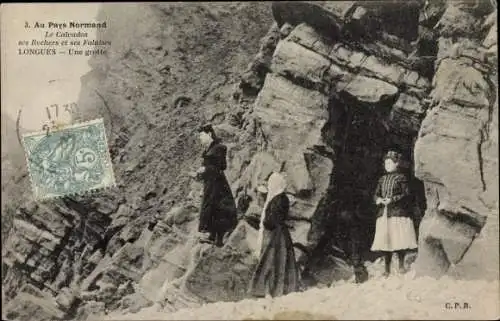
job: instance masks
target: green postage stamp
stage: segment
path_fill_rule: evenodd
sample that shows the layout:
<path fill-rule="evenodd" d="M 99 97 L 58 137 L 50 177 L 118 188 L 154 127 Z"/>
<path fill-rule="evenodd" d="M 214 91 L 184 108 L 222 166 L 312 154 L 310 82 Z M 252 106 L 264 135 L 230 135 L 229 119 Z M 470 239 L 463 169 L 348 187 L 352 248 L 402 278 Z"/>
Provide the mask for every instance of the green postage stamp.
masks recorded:
<path fill-rule="evenodd" d="M 116 185 L 107 143 L 103 118 L 91 121 L 69 125 L 52 132 L 39 132 L 24 134 L 22 138 L 35 199 L 39 200 L 77 194 L 80 194 Z"/>

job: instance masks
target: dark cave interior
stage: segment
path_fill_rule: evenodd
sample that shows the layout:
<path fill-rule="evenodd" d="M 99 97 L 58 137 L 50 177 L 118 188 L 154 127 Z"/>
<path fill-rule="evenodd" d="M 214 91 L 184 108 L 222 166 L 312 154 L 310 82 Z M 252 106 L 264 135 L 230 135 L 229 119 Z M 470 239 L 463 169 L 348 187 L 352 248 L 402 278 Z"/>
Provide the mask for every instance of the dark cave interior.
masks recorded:
<path fill-rule="evenodd" d="M 414 220 L 418 235 L 418 224 L 425 208 L 425 195 L 422 183 L 413 176 L 413 151 L 415 135 L 404 135 L 391 129 L 386 123 L 387 116 L 397 97 L 392 97 L 376 104 L 362 104 L 344 93 L 331 97 L 329 107 L 330 118 L 324 129 L 323 134 L 326 142 L 334 151 L 334 167 L 331 177 L 328 193 L 318 211 L 322 218 L 320 224 L 323 231 L 316 247 L 310 254 L 307 266 L 311 269 L 317 269 L 329 255 L 339 257 L 355 267 L 367 260 L 372 261 L 381 255 L 371 252 L 370 248 L 375 230 L 375 214 L 376 210 L 373 200 L 373 195 L 379 178 L 384 174 L 383 157 L 388 150 L 396 150 L 403 154 L 405 161 L 401 170 L 407 174 L 411 183 L 411 190 L 414 206 Z"/>
<path fill-rule="evenodd" d="M 322 131 L 324 140 L 334 152 L 332 158 L 334 165 L 327 194 L 318 206 L 308 238 L 315 241 L 316 247 L 310 249 L 303 276 L 306 282 L 317 283 L 309 272 L 332 263 L 331 257 L 340 257 L 355 268 L 361 266 L 362 262 L 375 260 L 381 254 L 371 252 L 370 247 L 375 233 L 376 209 L 373 199 L 373 195 L 379 178 L 384 174 L 383 159 L 388 150 L 395 150 L 400 152 L 405 160 L 401 169 L 409 177 L 415 227 L 417 231 L 426 206 L 425 194 L 423 183 L 414 177 L 413 154 L 417 133 L 399 130 L 391 125 L 390 116 L 391 110 L 398 97 L 387 97 L 375 104 L 362 103 L 342 90 L 333 94 L 329 103 L 329 120 Z M 384 2 L 383 11 L 378 0 L 363 6 L 371 7 L 372 11 L 368 20 L 374 24 L 374 34 L 367 36 L 366 31 L 360 32 L 355 23 L 348 23 L 344 29 L 342 41 L 350 44 L 371 42 L 381 37 L 384 32 L 401 40 L 394 45 L 401 46 L 408 55 L 415 55 L 416 59 L 414 67 L 425 77 L 432 79 L 437 46 L 435 37 L 420 26 L 420 17 L 423 1 L 396 2 Z M 319 32 L 326 36 L 328 32 L 319 28 Z M 334 275 L 335 280 L 343 277 Z"/>

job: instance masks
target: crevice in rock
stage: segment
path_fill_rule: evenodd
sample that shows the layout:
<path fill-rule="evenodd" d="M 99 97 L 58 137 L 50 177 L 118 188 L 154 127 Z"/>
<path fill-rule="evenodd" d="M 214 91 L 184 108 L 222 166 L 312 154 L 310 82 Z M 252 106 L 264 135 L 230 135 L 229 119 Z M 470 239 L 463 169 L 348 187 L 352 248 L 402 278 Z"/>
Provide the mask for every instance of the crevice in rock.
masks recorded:
<path fill-rule="evenodd" d="M 477 151 L 479 164 L 478 165 L 482 187 L 483 192 L 487 190 L 487 186 L 485 178 L 484 169 L 484 161 L 482 148 L 484 143 L 489 141 L 489 135 L 491 128 L 491 124 L 493 120 L 493 112 L 495 101 L 497 98 L 498 93 L 492 88 L 496 88 L 490 78 L 486 76 L 484 78 L 488 84 L 490 90 L 488 92 L 487 97 L 489 102 L 488 111 L 488 118 L 483 127 L 479 131 L 479 141 L 477 147 Z"/>
<path fill-rule="evenodd" d="M 285 72 L 283 75 L 286 79 L 290 80 L 293 83 L 304 88 L 312 90 L 315 90 L 325 94 L 329 92 L 330 86 L 327 84 L 323 82 L 316 82 L 312 81 L 306 77 L 302 77 L 299 75 L 293 74 L 289 72 Z"/>
<path fill-rule="evenodd" d="M 51 255 L 55 258 L 59 258 L 64 249 L 66 248 L 70 239 L 71 235 L 70 231 L 72 227 L 69 227 L 65 229 L 64 235 L 57 247 L 54 250 Z M 47 279 L 52 282 L 53 281 L 54 281 L 57 275 L 60 271 L 60 263 L 62 263 L 58 261 L 54 266 L 52 270 L 50 271 Z"/>
<path fill-rule="evenodd" d="M 321 256 L 334 255 L 354 265 L 359 264 L 359 260 L 372 260 L 379 256 L 370 251 L 375 229 L 375 207 L 373 203 L 373 194 L 379 177 L 384 173 L 382 159 L 388 149 L 395 149 L 403 153 L 410 166 L 404 169 L 410 180 L 410 188 L 412 192 L 415 215 L 415 224 L 417 230 L 426 205 L 423 183 L 414 177 L 413 162 L 413 148 L 417 133 L 404 135 L 384 126 L 383 122 L 395 99 L 385 100 L 378 104 L 363 104 L 341 95 L 330 97 L 329 119 L 322 131 L 325 143 L 334 151 L 334 167 L 327 194 L 321 201 L 313 219 L 313 225 L 310 237 L 316 237 L 317 246 L 310 250 L 309 258 L 312 262 Z M 310 278 L 311 268 L 306 268 L 305 279 Z M 313 232 L 319 224 L 324 233 Z"/>
<path fill-rule="evenodd" d="M 488 141 L 485 137 L 484 130 L 480 129 L 482 130 L 479 130 L 479 141 L 477 145 L 478 165 L 479 172 L 480 174 L 480 178 L 482 186 L 482 192 L 486 191 L 486 181 L 485 181 L 483 165 L 484 163 L 482 150 L 482 146 L 485 141 Z"/>

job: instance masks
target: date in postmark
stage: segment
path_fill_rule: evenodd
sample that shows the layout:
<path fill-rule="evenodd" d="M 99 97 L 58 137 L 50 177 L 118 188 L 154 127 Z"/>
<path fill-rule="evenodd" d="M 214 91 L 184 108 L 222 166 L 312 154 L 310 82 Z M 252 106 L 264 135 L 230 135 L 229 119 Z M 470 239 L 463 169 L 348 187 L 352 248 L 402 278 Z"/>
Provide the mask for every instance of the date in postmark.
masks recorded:
<path fill-rule="evenodd" d="M 113 186 L 116 184 L 108 149 L 103 118 L 91 121 L 58 127 L 49 132 L 45 131 L 24 134 L 22 138 L 35 199 L 39 200 L 83 193 Z"/>

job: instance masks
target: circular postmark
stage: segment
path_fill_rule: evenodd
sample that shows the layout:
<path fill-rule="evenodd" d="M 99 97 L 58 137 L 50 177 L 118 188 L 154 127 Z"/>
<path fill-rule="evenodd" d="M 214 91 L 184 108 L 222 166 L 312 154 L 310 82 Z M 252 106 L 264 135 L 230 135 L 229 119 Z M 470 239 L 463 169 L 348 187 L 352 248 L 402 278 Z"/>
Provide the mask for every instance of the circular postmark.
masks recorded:
<path fill-rule="evenodd" d="M 47 133 L 59 130 L 69 125 L 83 122 L 91 119 L 104 118 L 106 125 L 106 129 L 109 134 L 113 132 L 113 123 L 115 116 L 112 112 L 105 97 L 96 89 L 92 90 L 96 98 L 91 104 L 92 111 L 88 112 L 87 108 L 82 108 L 75 100 L 79 100 L 82 90 L 79 79 L 55 79 L 40 87 L 40 94 L 35 96 L 25 105 L 20 107 L 17 112 L 16 130 L 19 144 L 22 146 L 21 134 L 37 131 L 43 131 Z"/>
<path fill-rule="evenodd" d="M 66 83 L 54 80 L 46 87 L 42 94 L 34 98 L 18 111 L 16 126 L 17 137 L 20 145 L 24 148 L 28 170 L 35 199 L 39 200 L 56 197 L 62 197 L 95 191 L 116 185 L 106 135 L 107 131 L 112 133 L 112 123 L 114 118 L 104 97 L 96 91 L 97 101 L 83 99 L 83 103 L 89 106 L 83 109 L 70 99 L 80 97 L 81 88 L 71 81 Z"/>

